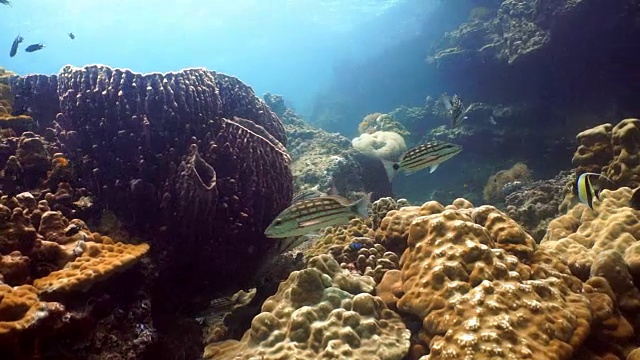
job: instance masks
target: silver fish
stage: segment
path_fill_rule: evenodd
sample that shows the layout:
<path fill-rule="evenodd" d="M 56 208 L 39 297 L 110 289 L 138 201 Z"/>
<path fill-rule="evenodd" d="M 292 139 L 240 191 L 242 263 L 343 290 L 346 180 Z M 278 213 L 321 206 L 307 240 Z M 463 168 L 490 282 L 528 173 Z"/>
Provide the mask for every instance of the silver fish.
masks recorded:
<path fill-rule="evenodd" d="M 369 193 L 351 204 L 348 199 L 338 196 L 324 196 L 300 201 L 293 204 L 284 210 L 276 217 L 265 231 L 266 236 L 272 238 L 284 238 L 303 235 L 330 226 L 347 224 L 351 220 L 358 217 L 367 218 L 371 194 Z"/>
<path fill-rule="evenodd" d="M 429 167 L 432 174 L 440 164 L 456 155 L 462 151 L 462 147 L 454 144 L 442 142 L 429 142 L 410 149 L 403 154 L 398 162 L 383 161 L 390 181 L 399 171 L 403 171 L 407 174 L 411 174 Z"/>

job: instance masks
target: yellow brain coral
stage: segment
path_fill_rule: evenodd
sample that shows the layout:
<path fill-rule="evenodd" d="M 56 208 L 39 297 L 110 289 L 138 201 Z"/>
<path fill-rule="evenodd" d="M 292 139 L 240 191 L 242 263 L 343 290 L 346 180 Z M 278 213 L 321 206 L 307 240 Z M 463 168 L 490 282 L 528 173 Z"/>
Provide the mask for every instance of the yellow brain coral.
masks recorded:
<path fill-rule="evenodd" d="M 109 244 L 89 242 L 79 242 L 78 251 L 83 253 L 73 261 L 67 264 L 60 270 L 52 272 L 46 277 L 35 280 L 33 285 L 42 293 L 48 293 L 72 291 L 79 290 L 84 291 L 91 287 L 95 283 L 106 279 L 115 273 L 125 270 L 139 261 L 142 256 L 149 250 L 149 244 L 144 244 L 134 245 L 121 243 Z"/>
<path fill-rule="evenodd" d="M 216 359 L 370 359 L 402 359 L 408 351 L 410 334 L 399 316 L 387 308 L 381 299 L 369 294 L 373 289 L 374 282 L 370 277 L 354 275 L 340 269 L 338 263 L 328 255 L 321 255 L 310 260 L 308 269 L 293 272 L 285 282 L 281 283 L 278 292 L 263 304 L 262 312 L 253 319 L 251 327 L 239 342 L 232 340 L 208 346 L 205 350 L 205 358 Z"/>

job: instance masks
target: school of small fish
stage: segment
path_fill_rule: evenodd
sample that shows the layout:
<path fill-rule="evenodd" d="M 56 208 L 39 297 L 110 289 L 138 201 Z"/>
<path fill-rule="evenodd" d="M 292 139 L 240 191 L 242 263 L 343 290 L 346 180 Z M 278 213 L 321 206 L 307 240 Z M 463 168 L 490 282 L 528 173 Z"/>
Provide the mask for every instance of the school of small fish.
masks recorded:
<path fill-rule="evenodd" d="M 10 49 L 9 56 L 12 57 L 16 56 L 18 49 L 20 45 L 24 40 L 24 39 L 19 33 L 12 43 Z M 42 43 L 32 43 L 25 48 L 25 52 L 29 53 L 41 50 L 46 46 Z M 3 5 L 11 6 L 11 2 L 8 0 L 0 0 L 0 4 L 5 4 Z M 67 34 L 71 40 L 75 40 L 75 35 L 71 32 L 67 33 Z"/>

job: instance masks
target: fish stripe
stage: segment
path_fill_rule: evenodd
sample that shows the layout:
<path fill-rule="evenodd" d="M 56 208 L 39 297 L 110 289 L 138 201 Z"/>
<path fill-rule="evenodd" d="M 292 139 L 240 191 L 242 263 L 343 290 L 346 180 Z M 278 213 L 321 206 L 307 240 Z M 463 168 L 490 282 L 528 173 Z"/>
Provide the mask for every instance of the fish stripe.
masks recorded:
<path fill-rule="evenodd" d="M 418 160 L 426 156 L 437 156 L 444 153 L 448 153 L 457 151 L 460 148 L 456 146 L 448 144 L 443 144 L 438 146 L 419 148 L 413 152 L 413 150 L 405 154 L 401 160 L 402 163 L 407 163 L 416 160 Z"/>
<path fill-rule="evenodd" d="M 324 213 L 346 212 L 348 213 L 349 211 L 346 205 L 339 204 L 336 200 L 332 199 L 330 201 L 326 201 L 326 199 L 314 199 L 310 200 L 304 201 L 298 203 L 285 214 L 280 215 L 281 221 L 295 220 L 300 222 L 309 221 Z"/>
<path fill-rule="evenodd" d="M 320 219 L 326 216 L 332 216 L 338 214 L 346 214 L 350 213 L 349 211 L 345 211 L 345 209 L 335 209 L 333 210 L 321 211 L 303 215 L 305 216 L 295 217 L 295 219 L 299 222 L 305 222 Z"/>
<path fill-rule="evenodd" d="M 401 167 L 406 168 L 412 168 L 422 166 L 429 163 L 437 163 L 442 159 L 456 154 L 462 150 L 458 147 L 454 148 L 450 148 L 444 149 L 432 155 L 428 155 L 423 157 L 413 158 L 409 160 L 402 159 L 401 163 Z"/>

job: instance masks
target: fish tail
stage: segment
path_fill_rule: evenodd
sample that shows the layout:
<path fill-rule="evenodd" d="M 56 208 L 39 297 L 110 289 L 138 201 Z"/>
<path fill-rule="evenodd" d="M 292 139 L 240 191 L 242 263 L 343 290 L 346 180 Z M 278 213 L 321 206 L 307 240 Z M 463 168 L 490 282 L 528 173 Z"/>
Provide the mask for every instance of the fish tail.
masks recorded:
<path fill-rule="evenodd" d="M 370 192 L 366 194 L 352 205 L 355 209 L 356 214 L 361 217 L 365 219 L 369 217 L 369 206 L 371 203 L 371 197 L 372 193 Z"/>
<path fill-rule="evenodd" d="M 395 176 L 399 171 L 399 163 L 393 161 L 382 159 L 386 174 L 390 183 L 391 182 Z"/>

